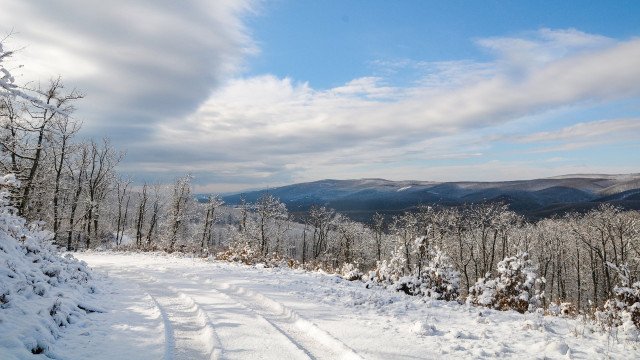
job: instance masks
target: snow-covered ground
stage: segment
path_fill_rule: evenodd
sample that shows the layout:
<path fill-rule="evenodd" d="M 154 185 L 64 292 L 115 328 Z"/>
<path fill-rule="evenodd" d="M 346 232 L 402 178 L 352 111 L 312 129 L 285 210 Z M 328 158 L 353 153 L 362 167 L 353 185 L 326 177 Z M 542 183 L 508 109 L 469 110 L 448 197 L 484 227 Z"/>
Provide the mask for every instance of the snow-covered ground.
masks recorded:
<path fill-rule="evenodd" d="M 591 359 L 598 358 L 631 359 L 640 357 L 640 347 L 638 342 L 591 331 L 592 327 L 577 320 L 531 314 L 523 315 L 513 312 L 503 312 L 408 296 L 380 288 L 368 289 L 360 282 L 348 282 L 338 276 L 287 269 L 270 269 L 157 254 L 90 252 L 76 255 L 94 269 L 94 280 L 100 287 L 102 313 L 90 313 L 82 326 L 70 326 L 55 343 L 53 351 L 59 359 L 90 359 L 305 359 L 468 359 L 472 358 L 563 359 Z"/>

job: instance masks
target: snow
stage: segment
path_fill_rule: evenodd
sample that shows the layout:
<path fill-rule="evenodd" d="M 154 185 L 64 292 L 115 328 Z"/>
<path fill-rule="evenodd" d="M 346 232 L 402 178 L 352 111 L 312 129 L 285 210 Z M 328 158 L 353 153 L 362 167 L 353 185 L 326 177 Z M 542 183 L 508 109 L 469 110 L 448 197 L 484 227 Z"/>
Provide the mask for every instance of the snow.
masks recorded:
<path fill-rule="evenodd" d="M 40 107 L 57 113 L 65 117 L 70 116 L 58 107 L 44 102 L 36 97 L 32 96 L 21 90 L 19 88 L 15 83 L 15 77 L 2 65 L 3 61 L 13 55 L 13 51 L 5 51 L 0 42 L 0 97 L 18 97 L 29 101 L 34 104 L 38 105 Z M 19 69 L 22 66 L 18 66 Z"/>
<path fill-rule="evenodd" d="M 623 359 L 640 358 L 638 331 L 633 325 L 605 331 L 589 322 L 558 316 L 544 316 L 539 312 L 521 314 L 514 311 L 502 311 L 419 296 L 410 296 L 370 282 L 350 281 L 340 275 L 283 268 L 272 268 L 259 264 L 255 266 L 161 253 L 145 253 L 97 251 L 60 255 L 47 244 L 48 233 L 26 225 L 6 203 L 7 189 L 16 179 L 4 176 L 0 181 L 0 350 L 0 359 L 241 359 L 486 359 L 493 358 L 532 359 Z M 344 272 L 356 277 L 357 269 L 345 267 Z M 562 314 L 562 304 L 557 310 Z"/>
<path fill-rule="evenodd" d="M 80 326 L 76 327 L 70 327 L 54 345 L 56 358 L 63 359 L 139 359 L 143 360 L 162 359 L 165 353 L 165 327 L 162 321 L 162 315 L 152 299 L 139 285 L 117 277 L 108 277 L 97 274 L 94 278 L 99 278 L 102 298 L 100 300 L 101 309 L 105 312 L 89 314 L 89 319 Z"/>
<path fill-rule="evenodd" d="M 501 311 L 426 298 L 414 297 L 379 287 L 368 288 L 360 281 L 348 281 L 337 275 L 246 265 L 161 254 L 88 252 L 76 255 L 91 265 L 107 291 L 101 305 L 107 312 L 88 314 L 98 322 L 87 326 L 92 343 L 83 348 L 76 335 L 65 336 L 56 343 L 62 358 L 82 358 L 88 356 L 95 359 L 126 358 L 135 352 L 136 358 L 193 359 L 240 359 L 253 358 L 276 359 L 406 359 L 410 358 L 431 359 L 473 358 L 584 359 L 608 357 L 614 359 L 638 358 L 640 354 L 637 340 L 621 340 L 582 321 L 536 313 L 519 314 L 513 311 Z M 114 352 L 113 340 L 129 351 Z"/>
<path fill-rule="evenodd" d="M 8 186 L 19 185 L 11 174 L 0 178 L 0 335 L 0 359 L 26 358 L 41 353 L 53 358 L 57 356 L 53 344 L 60 338 L 67 328 L 79 328 L 85 325 L 89 313 L 101 312 L 99 308 L 93 305 L 94 299 L 99 297 L 97 289 L 92 283 L 92 277 L 85 263 L 80 262 L 70 257 L 60 257 L 52 247 L 46 245 L 50 233 L 39 230 L 37 226 L 27 226 L 24 220 L 16 215 L 16 209 L 7 206 Z"/>
<path fill-rule="evenodd" d="M 53 320 L 48 310 L 54 297 L 32 295 L 24 298 L 19 307 L 3 308 L 0 314 L 0 359 L 42 358 L 43 355 L 32 355 L 28 346 L 33 342 L 46 348 L 45 356 L 56 359 L 243 359 L 252 358 L 275 359 L 443 359 L 466 358 L 588 359 L 595 358 L 627 359 L 640 357 L 639 340 L 626 337 L 622 334 L 606 333 L 583 321 L 534 313 L 521 314 L 408 295 L 357 281 L 348 281 L 338 275 L 280 268 L 271 268 L 154 253 L 87 252 L 74 254 L 93 268 L 91 279 L 93 294 L 86 285 L 64 290 L 66 297 L 98 312 L 79 312 L 64 327 L 50 326 Z M 63 276 L 69 271 L 62 264 L 84 265 L 70 258 L 59 258 L 57 262 L 41 267 Z M 55 336 L 47 335 L 55 327 Z M 32 270 L 21 268 L 26 274 Z"/>

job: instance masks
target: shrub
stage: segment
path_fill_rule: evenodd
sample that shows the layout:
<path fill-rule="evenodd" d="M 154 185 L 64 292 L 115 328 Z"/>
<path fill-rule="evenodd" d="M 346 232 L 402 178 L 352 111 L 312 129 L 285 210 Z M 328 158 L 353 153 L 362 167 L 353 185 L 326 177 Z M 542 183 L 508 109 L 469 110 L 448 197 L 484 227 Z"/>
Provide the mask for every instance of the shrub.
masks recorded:
<path fill-rule="evenodd" d="M 264 255 L 249 243 L 236 243 L 231 246 L 227 250 L 216 254 L 216 259 L 232 262 L 239 262 L 248 265 L 255 265 L 260 264 L 264 267 L 270 268 L 283 267 L 288 267 L 290 268 L 299 267 L 299 263 L 292 259 L 285 258 L 276 253 Z"/>
<path fill-rule="evenodd" d="M 479 279 L 475 285 L 471 287 L 466 302 L 476 305 L 488 307 L 503 311 L 510 310 L 514 310 L 523 313 L 531 311 L 540 306 L 543 295 L 534 289 L 537 281 L 537 277 L 535 272 L 536 268 L 533 263 L 529 258 L 527 253 L 522 253 L 515 256 L 506 258 L 502 261 L 498 263 L 498 277 L 494 279 L 487 279 L 489 274 L 484 278 Z"/>
<path fill-rule="evenodd" d="M 363 275 L 361 271 L 354 265 L 350 263 L 344 263 L 341 269 L 340 270 L 340 274 L 345 280 L 349 281 L 353 281 L 361 279 L 362 275 Z"/>
<path fill-rule="evenodd" d="M 408 266 L 402 247 L 398 247 L 389 261 L 378 262 L 377 267 L 368 274 L 368 282 L 381 284 L 412 296 L 425 296 L 450 301 L 459 298 L 459 272 L 454 270 L 447 255 L 437 248 L 433 249 L 427 246 L 422 246 L 425 242 L 425 238 L 417 238 L 415 242 L 417 244 L 416 248 L 421 251 L 420 262 L 412 266 Z"/>
<path fill-rule="evenodd" d="M 595 314 L 596 322 L 603 326 L 610 327 L 615 327 L 622 326 L 625 330 L 636 328 L 640 329 L 640 282 L 635 282 L 629 286 L 629 273 L 626 265 L 619 268 L 610 263 L 607 265 L 617 272 L 620 280 L 620 286 L 614 287 L 614 298 L 607 300 L 601 308 L 597 310 Z"/>
<path fill-rule="evenodd" d="M 251 265 L 255 264 L 260 256 L 260 252 L 256 250 L 248 243 L 243 244 L 238 242 L 230 246 L 229 249 L 223 252 L 219 252 L 216 256 L 216 259 L 221 260 L 232 262 L 239 262 L 247 265 Z"/>

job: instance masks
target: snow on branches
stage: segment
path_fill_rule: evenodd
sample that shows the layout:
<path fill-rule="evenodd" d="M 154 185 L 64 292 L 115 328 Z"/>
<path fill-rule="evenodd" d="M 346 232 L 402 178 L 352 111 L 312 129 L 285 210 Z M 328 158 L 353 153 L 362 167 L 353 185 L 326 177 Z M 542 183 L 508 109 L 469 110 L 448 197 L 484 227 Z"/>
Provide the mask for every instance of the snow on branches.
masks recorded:
<path fill-rule="evenodd" d="M 493 279 L 489 279 L 490 274 L 487 274 L 485 278 L 480 278 L 475 285 L 470 288 L 466 303 L 483 306 L 505 311 L 508 310 L 514 310 L 523 313 L 531 311 L 540 306 L 544 295 L 535 289 L 536 283 L 545 281 L 542 279 L 537 279 L 536 268 L 527 253 L 521 253 L 515 256 L 506 258 L 498 263 L 497 269 L 498 273 L 497 277 Z"/>
<path fill-rule="evenodd" d="M 3 62 L 15 53 L 12 51 L 4 50 L 3 43 L 2 43 L 6 38 L 0 40 L 0 97 L 21 98 L 30 102 L 34 105 L 42 109 L 45 109 L 58 114 L 64 117 L 69 117 L 68 112 L 60 106 L 55 105 L 45 101 L 43 101 L 36 96 L 33 96 L 20 88 L 15 82 L 15 78 L 8 69 L 4 66 Z M 36 93 L 40 95 L 46 95 L 44 92 L 35 90 Z"/>
<path fill-rule="evenodd" d="M 456 300 L 459 296 L 459 288 L 460 274 L 453 267 L 447 255 L 436 247 L 432 248 L 428 243 L 428 238 L 426 236 L 416 238 L 412 247 L 413 258 L 417 260 L 412 264 L 409 259 L 404 244 L 400 244 L 394 252 L 394 256 L 388 261 L 379 262 L 377 267 L 369 273 L 369 282 L 382 284 L 386 286 L 391 286 L 396 290 L 414 296 L 424 296 L 449 301 Z"/>
<path fill-rule="evenodd" d="M 640 281 L 629 284 L 630 280 L 628 265 L 617 266 L 611 263 L 607 263 L 609 267 L 616 271 L 620 280 L 620 285 L 614 288 L 614 298 L 607 300 L 602 307 L 602 308 L 596 311 L 595 316 L 596 322 L 603 326 L 610 327 L 617 327 L 621 326 L 624 330 L 640 329 Z"/>

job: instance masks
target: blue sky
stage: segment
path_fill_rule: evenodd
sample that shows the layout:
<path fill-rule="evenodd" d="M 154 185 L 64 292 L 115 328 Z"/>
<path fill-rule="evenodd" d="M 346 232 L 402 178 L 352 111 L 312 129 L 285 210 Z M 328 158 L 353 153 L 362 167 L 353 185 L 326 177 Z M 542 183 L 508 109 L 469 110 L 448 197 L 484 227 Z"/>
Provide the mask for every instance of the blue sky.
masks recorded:
<path fill-rule="evenodd" d="M 249 76 L 268 73 L 309 82 L 312 87 L 323 89 L 339 86 L 355 78 L 383 74 L 376 61 L 394 62 L 408 59 L 431 62 L 470 59 L 478 61 L 491 61 L 493 56 L 474 44 L 474 40 L 490 37 L 517 36 L 543 28 L 556 29 L 578 29 L 584 32 L 622 39 L 638 36 L 639 27 L 637 19 L 640 14 L 640 5 L 637 1 L 613 2 L 581 1 L 435 1 L 419 0 L 393 1 L 365 0 L 343 1 L 291 1 L 278 0 L 262 5 L 260 15 L 248 19 L 247 24 L 261 50 L 260 56 L 250 59 Z"/>
<path fill-rule="evenodd" d="M 168 180 L 192 172 L 197 191 L 223 192 L 330 178 L 343 179 L 370 177 L 443 181 L 528 179 L 575 173 L 640 173 L 640 1 L 336 1 L 252 0 L 184 1 L 56 1 L 41 3 L 0 0 L 0 32 L 15 31 L 8 44 L 23 49 L 13 61 L 23 65 L 18 81 L 43 81 L 60 74 L 67 84 L 87 92 L 75 115 L 84 121 L 82 137 L 110 137 L 114 145 L 128 151 L 120 170 L 139 181 Z"/>

